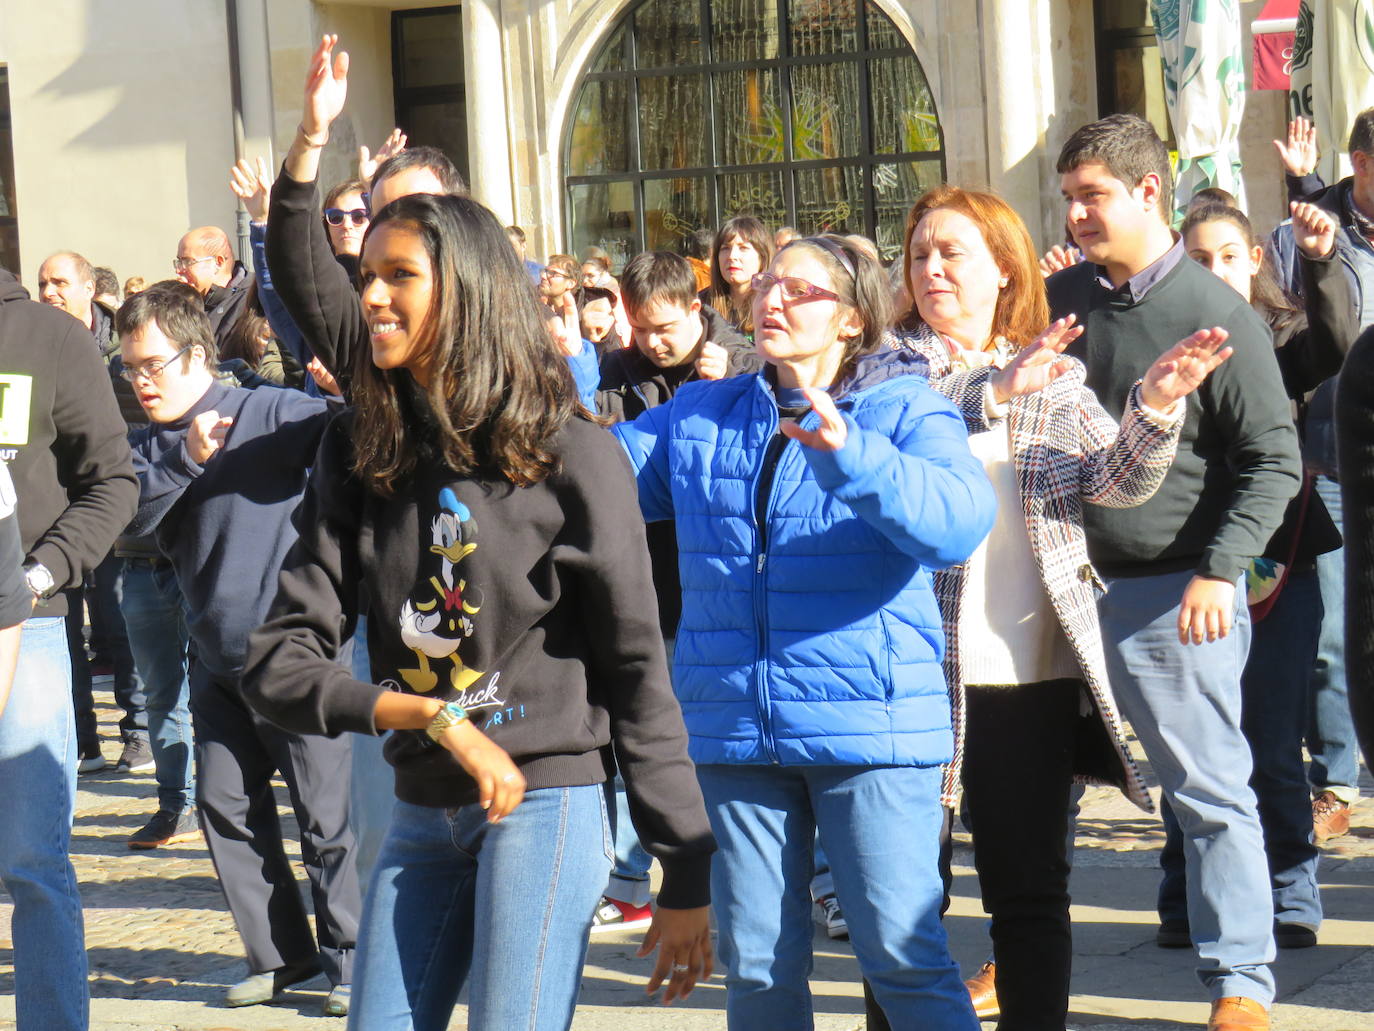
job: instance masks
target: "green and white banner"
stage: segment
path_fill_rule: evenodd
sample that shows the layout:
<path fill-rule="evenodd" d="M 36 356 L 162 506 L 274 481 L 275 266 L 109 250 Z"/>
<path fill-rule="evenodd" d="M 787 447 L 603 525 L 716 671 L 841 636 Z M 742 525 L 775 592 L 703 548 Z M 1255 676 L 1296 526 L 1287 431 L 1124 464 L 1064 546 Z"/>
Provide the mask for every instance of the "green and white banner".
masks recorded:
<path fill-rule="evenodd" d="M 1374 0 L 1303 0 L 1299 13 L 1292 67 L 1289 113 L 1310 118 L 1317 129 L 1320 152 L 1318 172 L 1329 184 L 1352 173 L 1346 148 L 1351 123 L 1359 112 L 1374 105 Z"/>
<path fill-rule="evenodd" d="M 1151 0 L 1151 11 L 1163 65 L 1167 106 L 1177 143 L 1178 160 L 1175 190 L 1175 215 L 1181 216 L 1194 192 L 1213 185 L 1233 193 L 1243 207 L 1245 201 L 1238 139 L 1245 102 L 1245 78 L 1239 0 Z"/>

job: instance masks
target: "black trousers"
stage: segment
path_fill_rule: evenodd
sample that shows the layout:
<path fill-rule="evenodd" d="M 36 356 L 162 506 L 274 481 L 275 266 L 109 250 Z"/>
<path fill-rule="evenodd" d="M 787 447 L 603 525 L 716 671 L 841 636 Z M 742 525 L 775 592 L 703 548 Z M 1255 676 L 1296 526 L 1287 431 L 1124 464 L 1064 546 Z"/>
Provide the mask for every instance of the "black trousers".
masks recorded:
<path fill-rule="evenodd" d="M 963 781 L 971 819 L 975 862 L 984 906 L 990 917 L 1000 1016 L 997 1031 L 1062 1031 L 1066 1023 L 1072 959 L 1067 832 L 1082 684 L 1073 679 L 1007 687 L 968 686 Z"/>
<path fill-rule="evenodd" d="M 273 726 L 246 705 L 235 682 L 212 675 L 198 662 L 191 672 L 190 702 L 196 738 L 197 801 L 205 837 L 227 903 L 242 937 L 251 973 L 308 963 L 319 957 L 332 984 L 351 983 L 353 957 L 361 911 L 361 893 L 353 856 L 354 837 L 348 823 L 351 743 L 346 735 L 336 739 L 292 734 Z M 299 828 L 302 859 L 311 883 L 318 947 L 283 842 L 270 778 L 278 771 L 285 779 Z"/>

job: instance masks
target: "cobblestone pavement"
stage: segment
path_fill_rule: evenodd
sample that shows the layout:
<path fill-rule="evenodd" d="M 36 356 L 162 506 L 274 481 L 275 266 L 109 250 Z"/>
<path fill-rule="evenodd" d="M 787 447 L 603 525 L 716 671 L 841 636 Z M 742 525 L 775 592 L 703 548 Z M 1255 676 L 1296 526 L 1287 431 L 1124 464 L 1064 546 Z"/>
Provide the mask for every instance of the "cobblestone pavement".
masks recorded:
<path fill-rule="evenodd" d="M 317 980 L 274 1005 L 229 1011 L 220 1004 L 225 988 L 245 974 L 239 941 L 224 904 L 202 839 L 141 854 L 128 851 L 125 840 L 155 808 L 152 776 L 119 776 L 111 772 L 81 778 L 72 854 L 81 885 L 91 971 L 92 1027 L 101 1031 L 342 1031 L 344 1021 L 319 1016 L 326 986 Z M 1138 811 L 1114 791 L 1089 789 L 1079 823 L 1074 875 L 1075 973 L 1071 1027 L 1105 1031 L 1175 1031 L 1206 1026 L 1206 1007 L 1188 950 L 1158 950 L 1153 943 L 1157 851 L 1164 838 L 1157 818 Z M 1277 967 L 1281 993 L 1274 1017 L 1278 1031 L 1374 1031 L 1374 799 L 1356 809 L 1351 834 L 1327 845 L 1321 871 L 1327 915 L 1319 948 L 1281 954 Z M 648 1005 L 642 990 L 649 964 L 634 957 L 637 931 L 594 937 L 575 1029 L 629 1031 L 724 1028 L 723 991 L 719 975 L 684 1004 L 668 1010 Z M 856 964 L 847 944 L 829 942 L 818 930 L 813 988 L 820 1031 L 848 1031 L 864 1027 Z M 956 836 L 956 893 L 946 921 L 955 955 L 968 973 L 989 949 L 966 834 Z M 8 898 L 0 892 L 0 1031 L 15 1028 Z M 107 756 L 116 753 L 109 694 L 97 693 Z M 281 791 L 282 817 L 294 849 L 295 827 Z M 466 1026 L 461 1009 L 452 1027 Z"/>

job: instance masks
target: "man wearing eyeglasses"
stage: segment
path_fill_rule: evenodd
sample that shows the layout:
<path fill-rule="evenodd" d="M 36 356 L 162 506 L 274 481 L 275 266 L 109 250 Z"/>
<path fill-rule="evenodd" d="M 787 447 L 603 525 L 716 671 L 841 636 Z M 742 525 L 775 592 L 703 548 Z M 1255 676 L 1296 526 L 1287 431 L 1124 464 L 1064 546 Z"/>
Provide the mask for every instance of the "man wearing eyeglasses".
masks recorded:
<path fill-rule="evenodd" d="M 189 681 L 197 760 L 196 799 L 209 851 L 247 954 L 249 976 L 228 990 L 227 1006 L 266 1003 L 294 984 L 326 972 L 332 985 L 324 1012 L 346 1014 L 361 900 L 348 821 L 350 741 L 288 734 L 253 714 L 237 688 L 248 636 L 265 618 L 285 556 L 297 537 L 291 521 L 330 413 L 325 402 L 294 390 L 227 386 L 214 377 L 216 346 L 196 295 L 181 284 L 162 281 L 128 300 L 116 316 L 126 377 L 152 424 L 131 438 L 140 485 L 139 508 L 128 532 L 153 533 L 176 574 L 186 602 L 186 622 L 197 656 Z M 311 929 L 284 846 L 270 780 L 277 771 L 286 779 L 297 816 L 303 860 L 311 880 L 318 942 Z"/>
<path fill-rule="evenodd" d="M 116 534 L 133 515 L 138 491 L 122 423 L 91 333 L 68 314 L 34 301 L 12 275 L 0 269 L 0 459 L 7 463 L 16 490 L 31 614 L 23 623 L 18 667 L 0 726 L 0 881 L 15 903 L 10 931 L 15 958 L 15 1004 L 20 1031 L 84 1031 L 88 1023 L 87 964 L 80 899 L 68 853 L 75 800 L 77 760 L 63 589 L 76 586 L 108 551 Z"/>
<path fill-rule="evenodd" d="M 221 344 L 236 321 L 245 302 L 252 275 L 234 256 L 228 237 L 221 229 L 210 225 L 189 230 L 181 239 L 172 266 L 177 279 L 191 287 L 201 295 L 217 344 Z"/>

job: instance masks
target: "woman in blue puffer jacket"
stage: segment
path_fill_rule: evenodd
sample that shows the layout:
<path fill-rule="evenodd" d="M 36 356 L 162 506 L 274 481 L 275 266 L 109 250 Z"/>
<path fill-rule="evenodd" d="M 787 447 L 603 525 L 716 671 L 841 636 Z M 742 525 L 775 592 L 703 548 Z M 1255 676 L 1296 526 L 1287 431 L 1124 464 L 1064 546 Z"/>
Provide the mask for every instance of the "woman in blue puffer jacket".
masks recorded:
<path fill-rule="evenodd" d="M 927 386 L 920 357 L 884 345 L 890 307 L 886 277 L 875 261 L 838 236 L 796 240 L 754 280 L 755 345 L 768 364 L 759 375 L 685 385 L 670 402 L 615 428 L 636 470 L 645 518 L 676 520 L 684 605 L 676 640 L 674 679 L 690 735 L 690 746 L 719 846 L 712 878 L 731 1029 L 812 1027 L 809 892 L 813 835 L 819 829 L 861 969 L 893 1027 L 978 1028 L 939 922 L 942 888 L 938 865 L 943 765 L 954 759 L 951 703 L 940 667 L 944 644 L 930 571 L 966 560 L 993 525 L 995 498 L 953 406 Z"/>

